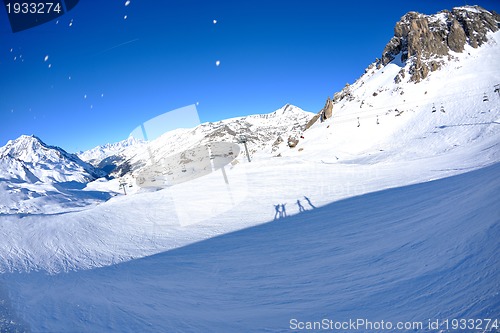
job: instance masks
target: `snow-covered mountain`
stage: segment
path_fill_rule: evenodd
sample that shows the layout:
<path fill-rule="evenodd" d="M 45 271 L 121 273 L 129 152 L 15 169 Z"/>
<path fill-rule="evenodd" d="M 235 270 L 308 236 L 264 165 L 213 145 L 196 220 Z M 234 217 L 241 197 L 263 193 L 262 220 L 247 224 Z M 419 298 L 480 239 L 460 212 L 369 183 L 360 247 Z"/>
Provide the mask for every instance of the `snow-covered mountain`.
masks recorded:
<path fill-rule="evenodd" d="M 246 135 L 248 148 L 251 155 L 262 153 L 269 155 L 274 151 L 279 143 L 286 142 L 288 137 L 298 137 L 304 129 L 305 125 L 314 114 L 303 110 L 293 105 L 288 104 L 270 114 L 259 114 L 200 124 L 199 126 L 189 129 L 180 129 L 168 132 L 147 145 L 141 144 L 132 145 L 116 154 L 107 154 L 105 159 L 101 160 L 95 159 L 94 163 L 102 168 L 111 163 L 116 167 L 111 174 L 120 177 L 127 175 L 136 175 L 139 170 L 153 160 L 162 158 L 193 147 L 211 142 L 238 142 L 241 135 Z M 244 150 L 239 156 L 242 161 L 245 157 Z M 87 156 L 91 155 L 86 152 L 81 155 Z"/>
<path fill-rule="evenodd" d="M 104 172 L 83 161 L 73 154 L 68 153 L 61 148 L 47 145 L 37 137 L 23 135 L 17 139 L 9 141 L 4 147 L 0 147 L 0 214 L 51 214 L 78 210 L 86 206 L 107 200 L 111 196 L 109 191 L 105 193 L 100 191 L 86 190 L 87 183 L 105 175 Z"/>
<path fill-rule="evenodd" d="M 450 12 L 443 12 L 433 15 L 409 13 L 396 25 L 395 36 L 385 48 L 385 61 L 377 60 L 369 66 L 357 81 L 339 91 L 320 113 L 324 112 L 327 118 L 322 124 L 319 116 L 305 133 L 305 139 L 296 147 L 303 148 L 301 154 L 317 160 L 351 162 L 359 160 L 362 154 L 366 162 L 374 163 L 390 160 L 409 160 L 450 153 L 477 144 L 486 146 L 480 158 L 486 161 L 490 158 L 494 160 L 498 154 L 500 87 L 500 33 L 497 26 L 500 18 L 478 7 L 459 7 Z M 425 35 L 445 36 L 457 21 L 465 27 L 470 25 L 481 31 L 466 39 L 461 52 L 454 51 L 445 43 L 446 37 L 441 41 L 446 49 L 433 54 L 434 37 Z M 415 79 L 415 67 L 425 64 L 435 68 Z M 387 51 L 398 40 L 399 55 L 404 55 L 402 59 Z M 324 142 L 330 149 L 311 149 L 317 142 Z M 413 36 L 425 36 L 411 44 Z M 467 13 L 470 19 L 458 20 Z M 431 65 L 439 60 L 439 67 Z M 474 42 L 473 37 L 481 41 Z M 289 155 L 294 152 L 284 151 Z"/>
<path fill-rule="evenodd" d="M 401 70 L 395 78 L 396 83 L 408 76 L 410 81 L 418 82 L 424 79 L 432 72 L 437 70 L 448 60 L 453 59 L 456 53 L 463 53 L 468 48 L 477 48 L 489 41 L 488 33 L 499 31 L 498 23 L 500 17 L 497 13 L 488 11 L 478 6 L 455 7 L 452 11 L 445 10 L 433 15 L 428 15 L 412 12 L 405 14 L 394 28 L 394 36 L 385 47 L 381 59 L 376 62 L 378 67 L 384 66 L 392 62 L 409 64 L 407 68 Z"/>
<path fill-rule="evenodd" d="M 169 132 L 148 144 L 132 137 L 120 142 L 96 147 L 88 151 L 82 152 L 77 155 L 67 153 L 63 149 L 47 145 L 35 136 L 24 135 L 0 148 L 0 179 L 4 180 L 0 187 L 0 213 L 26 213 L 31 214 L 45 212 L 55 213 L 70 209 L 67 202 L 78 201 L 78 209 L 87 205 L 105 200 L 119 191 L 119 182 L 104 188 L 100 184 L 88 183 L 106 175 L 119 176 L 122 182 L 126 182 L 132 187 L 135 183 L 134 177 L 142 167 L 151 163 L 151 159 L 166 156 L 198 145 L 216 141 L 237 142 L 239 135 L 246 135 L 251 153 L 273 150 L 272 143 L 282 136 L 297 135 L 312 114 L 292 105 L 285 106 L 269 114 L 255 115 L 202 124 L 192 129 L 180 129 Z M 58 185 L 73 182 L 81 183 L 83 185 Z M 50 196 L 54 200 L 51 205 L 46 199 Z M 102 193 L 105 188 L 108 193 Z"/>
<path fill-rule="evenodd" d="M 32 183 L 38 181 L 52 183 L 69 182 L 73 181 L 78 182 L 88 182 L 105 175 L 102 171 L 95 168 L 91 165 L 82 161 L 78 156 L 69 153 L 58 147 L 47 145 L 34 135 L 30 136 L 24 135 L 14 140 L 10 140 L 6 145 L 0 148 L 0 177 L 6 179 L 10 179 Z"/>
<path fill-rule="evenodd" d="M 264 157 L 290 155 L 307 156 L 311 150 L 315 150 L 315 159 L 332 160 L 345 159 L 360 152 L 369 152 L 373 161 L 400 154 L 412 158 L 446 152 L 483 136 L 496 137 L 496 117 L 495 107 L 500 81 L 498 75 L 500 37 L 498 33 L 499 15 L 477 6 L 463 6 L 429 15 L 412 12 L 405 15 L 396 24 L 393 37 L 383 49 L 381 58 L 370 64 L 363 75 L 355 82 L 328 98 L 324 108 L 316 115 L 304 112 L 296 107 L 288 105 L 268 115 L 256 115 L 203 124 L 193 129 L 170 132 L 150 143 L 147 150 L 143 147 L 113 155 L 102 167 L 112 164 L 116 176 L 135 176 L 140 169 L 155 160 L 209 141 L 224 141 L 237 142 L 239 135 L 246 135 L 249 141 L 250 154 Z M 470 125 L 465 134 L 461 133 L 460 127 Z M 319 132 L 310 127 L 314 125 L 324 128 Z M 423 140 L 426 145 L 415 145 L 416 140 Z M 305 151 L 308 142 L 311 147 Z M 324 119 L 324 126 L 319 124 Z M 290 149 L 291 142 L 295 148 Z"/>
<path fill-rule="evenodd" d="M 127 195 L 116 195 L 119 179 L 93 181 L 73 197 L 45 195 L 36 215 L 21 215 L 31 207 L 0 210 L 0 291 L 0 330 L 38 331 L 175 331 L 254 332 L 295 330 L 292 323 L 310 323 L 330 317 L 342 322 L 360 318 L 373 322 L 423 323 L 413 331 L 452 332 L 450 325 L 431 328 L 427 324 L 436 320 L 492 318 L 496 326 L 480 330 L 498 331 L 498 296 L 500 169 L 500 40 L 499 17 L 478 7 L 462 7 L 435 15 L 409 14 L 396 26 L 395 37 L 384 51 L 385 58 L 370 65 L 357 81 L 332 96 L 317 116 L 288 105 L 270 114 L 242 117 L 169 132 L 144 146 L 133 144 L 108 156 L 104 159 L 116 158 L 114 175 L 131 177 L 153 160 L 208 142 L 237 140 L 240 134 L 247 135 L 253 160 L 249 164 L 244 158 L 221 174 L 214 172 L 160 191 L 132 191 Z M 39 177 L 19 159 L 8 159 L 16 175 L 0 185 L 17 195 L 28 195 L 28 181 L 18 188 L 15 181 Z M 99 201 L 89 202 L 86 210 L 72 212 L 86 194 L 98 195 L 113 194 Z M 70 198 L 71 202 L 58 206 L 65 215 L 47 214 L 51 202 Z M 0 204 L 14 205 L 14 199 L 0 196 Z M 288 145 L 287 137 L 299 139 L 294 148 Z M 462 51 L 457 43 L 462 41 L 460 26 L 466 36 Z M 388 331 L 361 326 L 358 331 Z M 192 224 L 180 223 L 195 215 Z M 436 52 L 439 41 L 447 48 Z M 429 72 L 415 65 L 429 66 Z"/>
<path fill-rule="evenodd" d="M 98 166 L 100 162 L 110 156 L 114 155 L 118 155 L 122 153 L 127 149 L 131 147 L 143 144 L 143 141 L 130 136 L 130 137 L 124 140 L 114 143 L 109 143 L 95 147 L 89 150 L 82 152 L 77 153 L 77 156 L 82 160 L 93 165 Z"/>

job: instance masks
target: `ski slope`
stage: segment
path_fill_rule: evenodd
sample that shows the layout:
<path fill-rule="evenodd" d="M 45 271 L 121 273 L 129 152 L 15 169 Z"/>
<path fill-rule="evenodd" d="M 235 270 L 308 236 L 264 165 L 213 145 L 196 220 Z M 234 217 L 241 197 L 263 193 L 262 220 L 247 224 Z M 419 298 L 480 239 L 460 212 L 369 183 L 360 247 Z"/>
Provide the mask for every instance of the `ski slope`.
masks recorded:
<path fill-rule="evenodd" d="M 282 143 L 276 151 L 257 150 L 250 164 L 241 155 L 239 163 L 227 167 L 228 184 L 219 171 L 160 191 L 131 190 L 128 196 L 116 195 L 119 180 L 91 182 L 85 186 L 92 193 L 110 193 L 109 201 L 77 209 L 78 199 L 71 206 L 58 204 L 58 211 L 41 211 L 36 214 L 2 214 L 0 222 L 0 330 L 40 332 L 150 332 L 169 331 L 192 332 L 290 332 L 290 320 L 313 321 L 325 319 L 345 320 L 361 318 L 390 321 L 421 321 L 460 318 L 498 318 L 500 314 L 499 246 L 500 196 L 500 96 L 492 91 L 499 82 L 500 34 L 496 32 L 487 46 L 468 50 L 418 84 L 392 81 L 401 68 L 396 63 L 367 73 L 351 86 L 353 99 L 335 104 L 332 118 L 309 129 L 294 150 Z M 73 199 L 85 193 L 74 191 Z M 183 138 L 170 134 L 176 142 Z M 488 101 L 482 101 L 487 88 Z"/>
<path fill-rule="evenodd" d="M 325 318 L 340 320 L 363 318 L 370 320 L 426 322 L 430 319 L 465 318 L 498 318 L 500 302 L 498 272 L 500 261 L 498 256 L 500 181 L 500 163 L 483 169 L 426 183 L 380 191 L 335 202 L 314 209 L 304 201 L 305 212 L 294 216 L 289 206 L 289 217 L 212 238 L 170 251 L 102 268 L 50 275 L 42 271 L 28 274 L 2 274 L 1 286 L 9 290 L 13 312 L 18 314 L 17 327 L 30 328 L 31 332 L 155 332 L 164 331 L 193 332 L 290 332 L 290 320 L 319 321 Z"/>

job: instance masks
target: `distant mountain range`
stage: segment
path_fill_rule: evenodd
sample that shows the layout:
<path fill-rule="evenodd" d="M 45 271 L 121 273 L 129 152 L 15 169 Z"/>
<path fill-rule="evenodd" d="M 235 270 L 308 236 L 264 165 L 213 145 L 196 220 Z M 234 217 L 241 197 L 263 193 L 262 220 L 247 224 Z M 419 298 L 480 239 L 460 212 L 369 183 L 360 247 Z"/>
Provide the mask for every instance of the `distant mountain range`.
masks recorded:
<path fill-rule="evenodd" d="M 303 110 L 293 105 L 288 104 L 270 114 L 253 115 L 206 123 L 190 129 L 180 129 L 166 133 L 154 141 L 150 142 L 146 150 L 144 142 L 133 138 L 111 145 L 100 146 L 79 154 L 83 160 L 109 172 L 111 176 L 122 177 L 126 175 L 136 175 L 140 168 L 152 162 L 151 160 L 159 159 L 202 144 L 221 141 L 232 142 L 237 142 L 242 134 L 248 139 L 249 154 L 256 154 L 263 153 L 272 154 L 279 144 L 283 145 L 289 137 L 299 137 L 304 130 L 305 125 L 314 114 Z"/>

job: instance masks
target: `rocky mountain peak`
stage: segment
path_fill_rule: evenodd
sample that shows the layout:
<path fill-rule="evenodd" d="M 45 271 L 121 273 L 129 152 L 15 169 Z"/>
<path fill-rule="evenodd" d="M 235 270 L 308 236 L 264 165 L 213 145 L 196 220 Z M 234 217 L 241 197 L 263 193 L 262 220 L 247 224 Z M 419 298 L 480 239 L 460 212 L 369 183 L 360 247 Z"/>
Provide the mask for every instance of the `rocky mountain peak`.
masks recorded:
<path fill-rule="evenodd" d="M 7 165 L 12 162 L 21 165 L 23 169 L 27 169 L 40 180 L 49 182 L 76 181 L 86 181 L 104 176 L 105 173 L 82 161 L 76 155 L 68 153 L 61 148 L 45 144 L 42 140 L 35 136 L 23 135 L 14 140 L 10 140 L 4 147 L 0 147 L 0 161 Z M 8 176 L 2 177 L 7 179 L 13 177 L 10 172 Z"/>
<path fill-rule="evenodd" d="M 0 149 L 0 157 L 4 157 L 8 156 L 24 160 L 34 155 L 38 152 L 42 150 L 46 150 L 50 148 L 42 140 L 37 137 L 33 135 L 21 135 L 20 137 L 14 140 L 10 140 L 5 146 Z"/>
<path fill-rule="evenodd" d="M 428 73 L 439 69 L 443 63 L 443 59 L 451 56 L 450 51 L 459 53 L 464 51 L 466 45 L 476 48 L 488 41 L 488 33 L 498 31 L 500 24 L 500 15 L 486 10 L 478 6 L 455 7 L 452 11 L 445 10 L 433 15 L 426 15 L 415 12 L 410 12 L 404 15 L 394 28 L 394 36 L 385 47 L 381 59 L 377 65 L 384 66 L 395 60 L 404 63 L 410 62 L 409 74 L 411 81 L 418 82 L 427 77 Z M 398 82 L 405 76 L 403 72 L 394 79 Z"/>

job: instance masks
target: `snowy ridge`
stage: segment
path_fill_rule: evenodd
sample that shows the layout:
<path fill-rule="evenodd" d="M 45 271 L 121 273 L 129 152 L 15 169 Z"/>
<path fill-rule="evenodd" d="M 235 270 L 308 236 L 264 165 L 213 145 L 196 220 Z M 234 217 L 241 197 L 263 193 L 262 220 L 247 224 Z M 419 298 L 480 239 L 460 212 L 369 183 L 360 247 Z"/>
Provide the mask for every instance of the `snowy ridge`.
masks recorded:
<path fill-rule="evenodd" d="M 162 158 L 196 146 L 212 142 L 238 142 L 239 136 L 246 135 L 250 154 L 264 153 L 269 154 L 273 151 L 273 144 L 280 136 L 284 141 L 289 136 L 297 136 L 302 132 L 307 121 L 314 115 L 310 112 L 305 111 L 293 105 L 288 104 L 271 113 L 233 118 L 216 122 L 203 123 L 193 129 L 180 129 L 168 132 L 149 143 L 148 147 L 140 146 L 132 146 L 121 153 L 112 174 L 121 177 L 128 175 L 135 176 L 142 167 Z M 239 161 L 246 158 L 244 152 L 240 156 Z"/>
<path fill-rule="evenodd" d="M 80 159 L 89 163 L 97 166 L 101 161 L 110 156 L 115 155 L 121 154 L 125 150 L 131 147 L 143 144 L 142 141 L 130 136 L 130 137 L 120 142 L 102 145 L 83 152 L 80 152 L 77 154 Z"/>
<path fill-rule="evenodd" d="M 79 159 L 76 155 L 70 154 L 58 147 L 48 146 L 35 136 L 28 136 L 24 135 L 15 140 L 10 140 L 4 147 L 0 147 L 0 162 L 6 166 L 0 170 L 0 176 L 9 179 L 11 178 L 28 182 L 34 182 L 38 181 L 47 182 L 66 182 L 70 181 L 81 182 L 86 182 L 104 176 L 104 173 Z M 13 171 L 18 170 L 18 175 Z"/>

